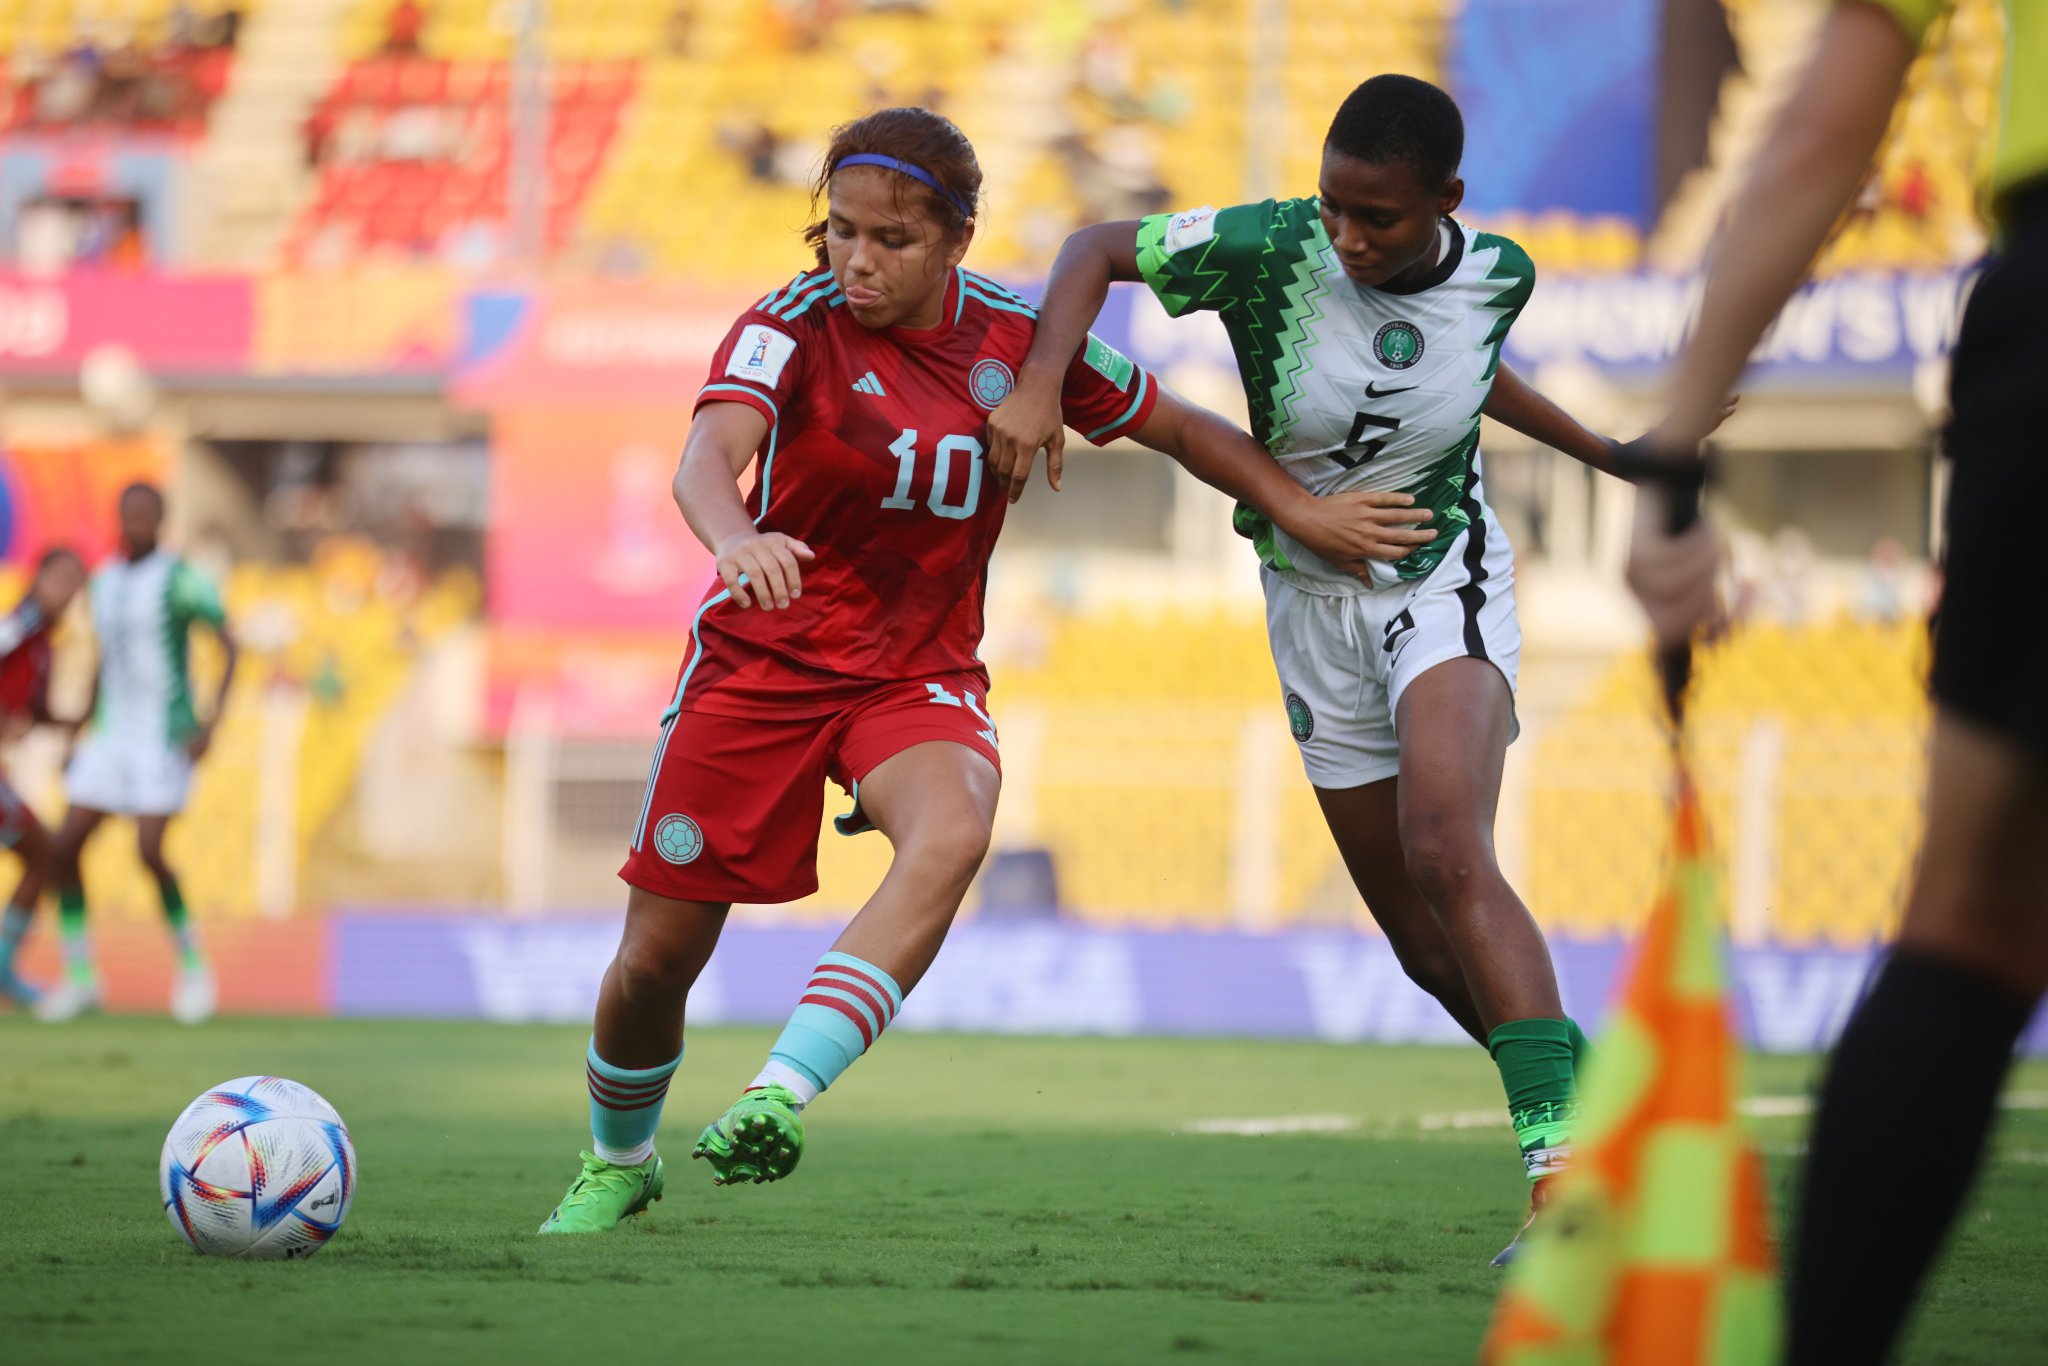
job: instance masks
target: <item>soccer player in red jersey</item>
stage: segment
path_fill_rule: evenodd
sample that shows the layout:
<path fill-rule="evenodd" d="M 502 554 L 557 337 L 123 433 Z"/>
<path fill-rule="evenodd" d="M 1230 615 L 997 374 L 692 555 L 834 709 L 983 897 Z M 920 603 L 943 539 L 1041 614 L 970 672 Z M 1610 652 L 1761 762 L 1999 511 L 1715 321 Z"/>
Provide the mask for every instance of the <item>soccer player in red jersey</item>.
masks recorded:
<path fill-rule="evenodd" d="M 86 580 L 85 566 L 79 556 L 68 548 L 55 548 L 43 555 L 29 590 L 17 607 L 0 621 L 0 738 L 11 740 L 34 724 L 55 722 L 47 707 L 47 691 L 52 659 L 50 632 Z M 0 847 L 13 848 L 23 863 L 21 878 L 0 919 L 0 998 L 25 1009 L 34 1005 L 40 993 L 14 971 L 14 958 L 49 876 L 50 842 L 47 830 L 0 773 Z"/>
<path fill-rule="evenodd" d="M 840 831 L 882 830 L 896 851 L 884 882 L 821 961 L 758 1078 L 696 1144 L 719 1184 L 780 1179 L 795 1167 L 804 1141 L 800 1111 L 871 1045 L 933 960 L 987 848 L 1000 783 L 997 729 L 987 708 L 989 677 L 978 659 L 986 570 L 1008 503 L 984 467 L 987 416 L 1008 395 L 1033 334 L 1035 311 L 1015 294 L 959 265 L 973 236 L 981 176 L 970 144 L 950 121 L 922 109 L 890 109 L 837 130 L 817 188 L 830 212 L 805 233 L 819 266 L 763 298 L 737 321 L 714 357 L 673 488 L 691 530 L 715 553 L 720 581 L 698 607 L 622 875 L 631 888 L 621 947 L 603 982 L 586 1063 L 594 1141 L 581 1173 L 540 1232 L 603 1231 L 660 1197 L 663 1174 L 652 1147 L 663 1099 L 681 1056 L 685 995 L 711 954 L 732 902 L 782 902 L 813 892 L 824 778 L 835 778 L 854 798 Z M 1368 559 L 1395 560 L 1431 539 L 1398 493 L 1314 499 L 1231 423 L 1179 400 L 1117 351 L 1091 338 L 1069 367 L 1060 394 L 1065 419 L 1098 445 L 1127 435 L 1168 455 L 1362 574 Z M 758 459 L 755 487 L 743 499 L 737 480 Z"/>

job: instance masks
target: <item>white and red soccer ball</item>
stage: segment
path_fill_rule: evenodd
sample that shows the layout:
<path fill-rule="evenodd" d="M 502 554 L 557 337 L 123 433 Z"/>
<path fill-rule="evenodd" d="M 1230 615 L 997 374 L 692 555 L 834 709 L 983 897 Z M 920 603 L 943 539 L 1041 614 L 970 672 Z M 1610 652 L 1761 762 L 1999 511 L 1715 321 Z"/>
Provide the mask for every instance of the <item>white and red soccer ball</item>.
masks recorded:
<path fill-rule="evenodd" d="M 346 1127 L 337 1111 L 312 1089 L 281 1077 L 255 1076 L 234 1079 L 207 1090 L 184 1109 L 170 1130 L 160 1157 L 160 1189 L 168 1221 L 201 1254 L 262 1259 L 299 1259 L 315 1253 L 343 1225 L 356 1189 L 356 1156 Z"/>

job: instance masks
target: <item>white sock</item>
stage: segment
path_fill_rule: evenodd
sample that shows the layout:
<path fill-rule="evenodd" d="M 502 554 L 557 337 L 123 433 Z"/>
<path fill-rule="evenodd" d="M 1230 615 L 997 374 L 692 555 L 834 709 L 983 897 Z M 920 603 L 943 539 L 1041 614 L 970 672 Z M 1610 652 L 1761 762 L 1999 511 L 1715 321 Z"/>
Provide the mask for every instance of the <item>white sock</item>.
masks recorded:
<path fill-rule="evenodd" d="M 624 1150 L 609 1148 L 593 1136 L 592 1151 L 600 1159 L 614 1166 L 635 1167 L 647 1161 L 653 1155 L 654 1145 L 652 1138 L 632 1149 Z"/>
<path fill-rule="evenodd" d="M 751 1084 L 749 1089 L 772 1085 L 784 1087 L 795 1096 L 795 1107 L 799 1112 L 818 1097 L 819 1089 L 809 1077 L 784 1063 L 771 1058 Z"/>

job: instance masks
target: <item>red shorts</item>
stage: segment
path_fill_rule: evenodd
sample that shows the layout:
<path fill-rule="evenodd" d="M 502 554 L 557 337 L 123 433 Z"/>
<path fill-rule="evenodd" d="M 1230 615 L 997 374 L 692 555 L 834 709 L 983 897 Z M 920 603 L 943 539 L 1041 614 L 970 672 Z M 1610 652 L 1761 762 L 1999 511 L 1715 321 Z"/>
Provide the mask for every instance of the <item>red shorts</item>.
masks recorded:
<path fill-rule="evenodd" d="M 858 783 L 884 761 L 921 742 L 948 741 L 966 745 L 1000 767 L 995 728 L 985 712 L 985 678 L 966 673 L 936 680 L 885 684 L 837 712 L 812 717 L 744 719 L 684 710 L 666 721 L 652 763 L 648 789 L 620 877 L 632 886 L 672 899 L 709 902 L 779 903 L 801 898 L 817 890 L 816 857 L 828 776 L 855 797 L 855 809 L 836 821 L 843 835 L 870 829 L 858 804 Z"/>

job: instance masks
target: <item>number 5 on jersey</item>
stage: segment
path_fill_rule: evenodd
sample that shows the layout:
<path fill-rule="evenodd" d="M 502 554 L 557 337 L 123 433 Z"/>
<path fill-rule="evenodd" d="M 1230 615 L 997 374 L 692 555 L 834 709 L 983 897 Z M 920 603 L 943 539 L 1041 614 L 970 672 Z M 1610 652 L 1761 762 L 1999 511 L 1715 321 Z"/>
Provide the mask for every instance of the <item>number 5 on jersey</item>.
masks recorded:
<path fill-rule="evenodd" d="M 945 519 L 966 520 L 977 510 L 982 481 L 984 449 L 978 438 L 947 434 L 937 444 L 929 494 L 924 502 L 931 512 Z M 881 508 L 892 510 L 915 510 L 917 503 L 911 496 L 919 458 L 916 429 L 905 429 L 888 449 L 899 461 L 898 479 L 892 494 L 881 501 Z M 947 501 L 954 478 L 955 456 L 965 455 L 964 487 L 957 503 Z"/>

